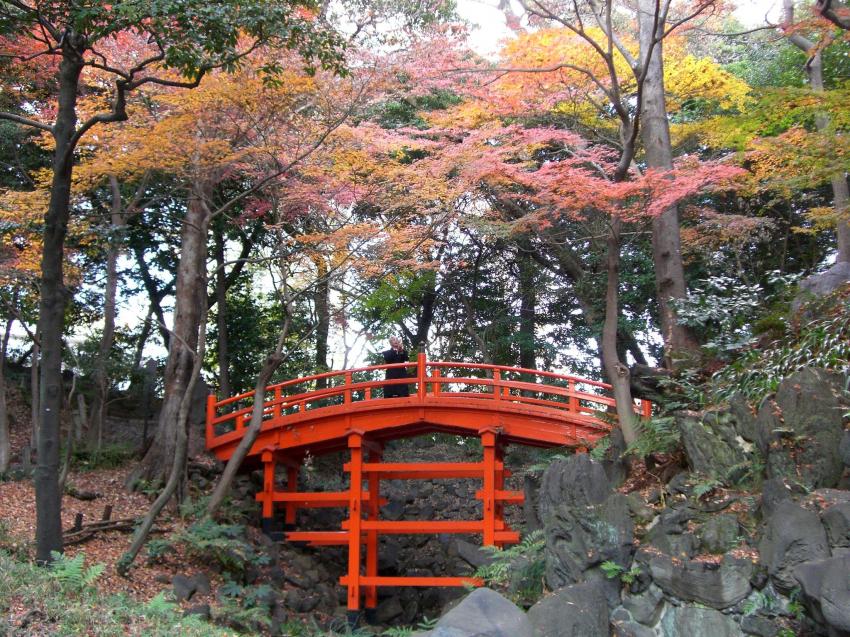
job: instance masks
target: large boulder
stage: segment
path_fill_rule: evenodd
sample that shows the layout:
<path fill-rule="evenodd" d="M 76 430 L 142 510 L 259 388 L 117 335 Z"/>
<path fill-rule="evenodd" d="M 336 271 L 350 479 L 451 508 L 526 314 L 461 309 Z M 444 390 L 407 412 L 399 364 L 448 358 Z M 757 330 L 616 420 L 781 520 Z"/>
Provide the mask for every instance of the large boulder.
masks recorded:
<path fill-rule="evenodd" d="M 676 418 L 689 464 L 694 472 L 704 475 L 727 479 L 738 469 L 744 468 L 747 458 L 747 444 L 738 434 L 734 426 L 734 420 L 729 411 L 714 411 L 701 414 L 693 412 L 683 412 Z"/>
<path fill-rule="evenodd" d="M 600 504 L 576 505 L 560 505 L 547 518 L 545 526 L 546 545 L 545 554 L 546 567 L 545 576 L 548 587 L 554 590 L 589 580 L 605 581 L 610 605 L 615 606 L 618 602 L 619 582 L 607 578 L 600 567 L 603 562 L 612 561 L 627 569 L 634 551 L 633 543 L 634 529 L 626 496 L 615 492 Z"/>
<path fill-rule="evenodd" d="M 840 450 L 844 431 L 841 414 L 847 409 L 846 399 L 842 396 L 844 379 L 839 374 L 822 369 L 806 368 L 784 379 L 778 388 L 775 397 L 764 400 L 758 412 L 759 447 L 767 459 L 767 478 L 786 478 L 797 480 L 807 488 L 834 487 L 839 481 L 845 468 Z"/>
<path fill-rule="evenodd" d="M 736 516 L 731 514 L 721 514 L 709 518 L 700 528 L 698 532 L 701 550 L 714 554 L 723 554 L 738 544 L 741 531 L 741 526 Z"/>
<path fill-rule="evenodd" d="M 608 609 L 604 588 L 601 582 L 586 582 L 563 588 L 544 598 L 529 609 L 528 617 L 533 627 L 533 637 L 609 637 Z"/>
<path fill-rule="evenodd" d="M 681 559 L 689 559 L 697 552 L 698 537 L 689 531 L 688 523 L 698 514 L 688 503 L 674 503 L 671 508 L 665 509 L 648 529 L 643 539 L 643 543 L 656 548 L 664 554 Z"/>
<path fill-rule="evenodd" d="M 839 261 L 823 273 L 810 276 L 800 282 L 797 295 L 792 302 L 792 311 L 796 313 L 805 303 L 824 297 L 850 283 L 850 262 Z"/>
<path fill-rule="evenodd" d="M 837 630 L 850 633 L 850 555 L 846 554 L 831 559 L 825 569 L 820 596 L 820 604 L 822 613 L 828 625 Z"/>
<path fill-rule="evenodd" d="M 744 633 L 732 617 L 725 615 L 714 609 L 688 605 L 673 607 L 664 615 L 661 624 L 663 637 L 742 637 Z"/>
<path fill-rule="evenodd" d="M 850 468 L 850 431 L 845 431 L 842 437 L 841 441 L 839 445 L 839 453 L 843 463 L 846 467 Z"/>
<path fill-rule="evenodd" d="M 416 635 L 419 637 L 533 637 L 532 625 L 525 613 L 511 602 L 492 589 L 481 588 L 472 592 L 439 620 L 433 630 Z"/>
<path fill-rule="evenodd" d="M 828 540 L 831 548 L 850 548 L 850 502 L 842 502 L 834 505 L 830 507 L 821 515 L 824 527 L 826 531 Z"/>
<path fill-rule="evenodd" d="M 560 506 L 580 507 L 601 504 L 611 495 L 612 488 L 602 464 L 592 460 L 588 454 L 576 454 L 568 458 L 555 461 L 546 470 L 543 475 L 539 495 L 539 512 L 541 521 L 545 524 L 547 518 Z"/>
<path fill-rule="evenodd" d="M 652 584 L 640 593 L 634 593 L 629 590 L 625 591 L 622 598 L 622 605 L 630 614 L 635 621 L 649 626 L 654 625 L 658 620 L 664 607 L 663 601 L 664 601 L 663 591 L 654 584 Z"/>
<path fill-rule="evenodd" d="M 747 597 L 751 590 L 750 580 L 754 570 L 754 563 L 747 559 L 727 556 L 718 564 L 707 562 L 677 559 L 650 549 L 642 549 L 635 558 L 651 576 L 654 583 L 667 594 L 683 600 L 696 602 L 717 609 L 724 609 L 735 605 Z"/>
<path fill-rule="evenodd" d="M 825 530 L 817 513 L 804 509 L 791 501 L 783 501 L 777 504 L 773 513 L 767 521 L 765 531 L 759 546 L 762 563 L 767 567 L 768 573 L 777 588 L 784 592 L 789 592 L 798 584 L 793 570 L 802 563 L 826 558 L 830 556 L 830 551 Z"/>
<path fill-rule="evenodd" d="M 827 624 L 835 631 L 850 633 L 850 554 L 846 553 L 831 558 L 803 563 L 795 569 L 794 574 L 802 592 L 805 601 L 813 617 Z"/>

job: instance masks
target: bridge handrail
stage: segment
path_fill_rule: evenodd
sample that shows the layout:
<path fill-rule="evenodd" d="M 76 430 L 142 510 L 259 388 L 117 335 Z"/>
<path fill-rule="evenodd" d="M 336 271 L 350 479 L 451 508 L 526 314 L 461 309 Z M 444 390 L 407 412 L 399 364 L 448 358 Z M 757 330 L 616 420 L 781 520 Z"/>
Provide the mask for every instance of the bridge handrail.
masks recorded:
<path fill-rule="evenodd" d="M 372 399 L 370 390 L 395 385 L 417 384 L 417 391 L 412 397 L 434 396 L 480 398 L 508 401 L 551 408 L 595 421 L 607 428 L 611 426 L 591 414 L 612 408 L 615 404 L 613 397 L 579 390 L 578 384 L 602 390 L 611 390 L 610 384 L 566 374 L 499 365 L 444 361 L 428 361 L 424 353 L 420 353 L 416 362 L 385 364 L 342 370 L 334 370 L 277 383 L 266 387 L 263 408 L 264 417 L 286 418 L 282 410 L 294 407 L 300 412 L 307 411 L 307 404 L 337 396 L 343 396 L 344 403 L 359 402 Z M 219 415 L 218 411 L 223 407 L 248 400 L 255 394 L 253 390 L 217 401 L 215 394 L 209 396 L 207 404 L 207 443 L 214 443 L 215 439 L 243 429 L 246 425 L 245 421 L 253 409 L 251 405 Z M 416 375 L 395 379 L 385 379 L 354 382 L 353 374 L 413 367 L 416 371 Z M 340 377 L 343 383 L 284 396 L 284 389 L 312 382 Z M 535 376 L 567 382 L 567 387 L 520 380 L 502 379 L 503 373 L 525 376 Z M 443 376 L 441 372 L 448 369 L 477 370 L 493 373 L 491 378 Z M 492 388 L 492 392 L 444 390 L 445 385 L 471 385 Z M 233 420 L 233 431 L 220 434 L 215 434 L 215 426 Z M 566 401 L 551 400 L 529 396 L 530 392 L 563 397 Z M 647 416 L 651 407 L 647 401 L 642 401 L 638 412 Z M 587 407 L 581 403 L 597 403 L 602 409 Z M 363 399 L 355 399 L 355 392 L 363 392 Z M 519 390 L 519 394 L 511 394 L 509 390 Z M 433 369 L 430 376 L 426 372 L 429 367 Z M 432 393 L 426 393 L 430 384 Z"/>

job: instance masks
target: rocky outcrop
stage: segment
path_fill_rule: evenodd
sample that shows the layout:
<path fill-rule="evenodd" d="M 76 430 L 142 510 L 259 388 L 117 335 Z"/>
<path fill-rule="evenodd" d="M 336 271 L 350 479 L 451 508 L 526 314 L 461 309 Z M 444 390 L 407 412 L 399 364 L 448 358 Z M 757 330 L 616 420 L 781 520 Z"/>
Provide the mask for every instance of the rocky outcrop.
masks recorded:
<path fill-rule="evenodd" d="M 472 592 L 439 620 L 433 630 L 423 633 L 417 633 L 417 637 L 533 637 L 532 625 L 525 613 L 497 592 L 487 588 L 481 588 Z"/>
<path fill-rule="evenodd" d="M 727 556 L 718 564 L 711 562 L 682 560 L 648 549 L 639 550 L 636 559 L 651 576 L 653 582 L 665 593 L 681 600 L 696 602 L 717 609 L 723 609 L 733 606 L 748 596 L 751 589 L 750 581 L 754 568 L 752 560 L 735 558 Z"/>
<path fill-rule="evenodd" d="M 676 418 L 690 466 L 697 473 L 708 476 L 713 476 L 734 482 L 739 476 L 734 475 L 735 471 L 742 472 L 748 457 L 748 452 L 752 446 L 739 435 L 735 427 L 736 421 L 730 410 L 724 410 L 698 414 L 691 412 L 683 412 Z"/>
<path fill-rule="evenodd" d="M 545 597 L 527 612 L 533 628 L 533 637 L 607 637 L 609 633 L 608 609 L 604 587 L 600 582 L 587 582 L 563 588 Z"/>
<path fill-rule="evenodd" d="M 844 431 L 841 414 L 847 409 L 846 400 L 842 395 L 843 379 L 839 374 L 820 369 L 806 368 L 783 380 L 774 397 L 763 401 L 758 413 L 758 444 L 767 461 L 767 478 L 792 478 L 810 489 L 836 486 L 845 470 L 840 450 Z"/>
<path fill-rule="evenodd" d="M 792 311 L 796 313 L 805 303 L 824 297 L 849 284 L 850 284 L 850 262 L 839 261 L 823 273 L 812 275 L 801 281 L 798 287 L 798 293 L 792 302 Z"/>
<path fill-rule="evenodd" d="M 684 605 L 677 607 L 673 607 L 665 614 L 661 624 L 663 637 L 741 637 L 743 633 L 738 625 L 731 616 L 723 614 L 710 608 L 688 605 Z"/>
<path fill-rule="evenodd" d="M 793 571 L 800 564 L 829 557 L 830 551 L 825 531 L 818 515 L 790 501 L 783 501 L 778 504 L 773 514 L 767 522 L 765 531 L 759 547 L 762 562 L 767 568 L 768 573 L 775 586 L 780 590 L 788 592 L 798 585 Z"/>
<path fill-rule="evenodd" d="M 553 590 L 584 582 L 597 580 L 605 583 L 609 601 L 613 607 L 617 605 L 619 592 L 616 582 L 610 582 L 601 570 L 601 563 L 611 561 L 627 569 L 634 551 L 633 542 L 634 525 L 631 518 L 628 499 L 623 494 L 612 493 L 602 467 L 583 454 L 555 463 L 544 474 L 541 504 L 546 500 L 544 524 L 546 543 L 546 584 Z M 556 498 L 561 498 L 561 503 L 556 505 Z"/>

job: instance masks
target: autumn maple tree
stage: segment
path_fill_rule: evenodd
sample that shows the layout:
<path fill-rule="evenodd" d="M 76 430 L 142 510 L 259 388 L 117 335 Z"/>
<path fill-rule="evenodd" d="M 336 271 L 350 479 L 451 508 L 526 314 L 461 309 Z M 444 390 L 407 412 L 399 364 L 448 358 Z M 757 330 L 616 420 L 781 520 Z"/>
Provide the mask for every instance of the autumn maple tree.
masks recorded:
<path fill-rule="evenodd" d="M 69 206 L 75 150 L 86 133 L 99 124 L 126 120 L 128 94 L 146 85 L 193 89 L 212 68 L 233 68 L 241 58 L 261 44 L 295 50 L 310 64 L 334 65 L 339 62 L 337 37 L 310 19 L 310 3 L 220 2 L 175 1 L 159 3 L 137 2 L 43 3 L 11 0 L 0 5 L 0 28 L 4 60 L 23 64 L 49 64 L 55 72 L 55 90 L 43 97 L 43 106 L 34 118 L 23 101 L 18 112 L 0 111 L 0 118 L 50 134 L 54 145 L 50 194 L 43 236 L 38 334 L 41 339 L 41 410 L 36 485 L 38 506 L 37 559 L 48 563 L 52 551 L 61 551 L 60 494 L 58 488 L 60 390 L 63 322 L 65 295 L 63 288 L 63 247 L 70 211 Z M 107 108 L 79 120 L 78 101 L 88 73 L 106 74 L 111 80 L 101 91 Z"/>

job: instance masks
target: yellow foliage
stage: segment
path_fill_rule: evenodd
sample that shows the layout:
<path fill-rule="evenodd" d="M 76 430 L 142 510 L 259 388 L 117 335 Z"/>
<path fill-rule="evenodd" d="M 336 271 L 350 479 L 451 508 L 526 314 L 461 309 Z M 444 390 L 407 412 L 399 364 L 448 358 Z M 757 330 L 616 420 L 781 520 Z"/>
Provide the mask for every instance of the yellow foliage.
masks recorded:
<path fill-rule="evenodd" d="M 665 59 L 664 74 L 665 88 L 668 96 L 667 105 L 670 112 L 678 111 L 687 100 L 700 99 L 714 102 L 722 110 L 744 110 L 751 101 L 750 88 L 746 83 L 724 70 L 715 62 L 707 58 L 696 58 L 690 54 L 682 58 L 673 56 L 667 50 Z"/>

